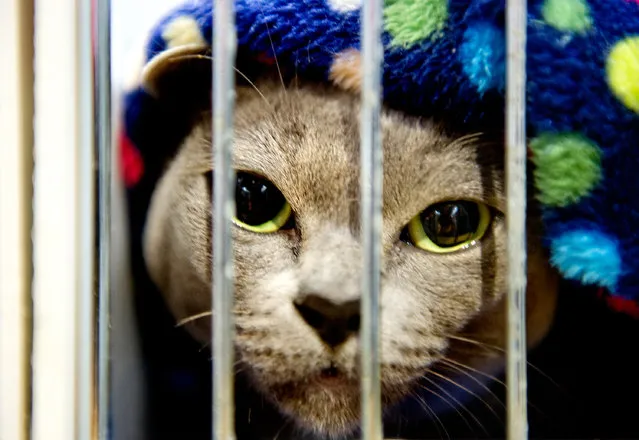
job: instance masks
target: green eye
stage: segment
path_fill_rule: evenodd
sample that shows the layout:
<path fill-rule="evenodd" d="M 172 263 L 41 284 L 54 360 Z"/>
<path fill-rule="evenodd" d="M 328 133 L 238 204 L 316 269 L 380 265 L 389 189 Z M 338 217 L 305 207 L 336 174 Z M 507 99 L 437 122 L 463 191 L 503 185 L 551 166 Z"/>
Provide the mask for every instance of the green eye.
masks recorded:
<path fill-rule="evenodd" d="M 405 229 L 403 236 L 405 240 L 419 248 L 428 251 L 438 253 L 447 253 L 471 246 L 483 237 L 491 221 L 491 214 L 489 208 L 483 204 L 467 201 L 450 201 L 432 205 L 411 220 Z"/>
<path fill-rule="evenodd" d="M 265 178 L 251 173 L 238 171 L 237 175 L 235 196 L 236 208 L 236 214 L 233 220 L 236 225 L 248 230 L 259 233 L 270 233 L 275 232 L 291 224 L 292 216 L 291 207 L 277 187 Z"/>

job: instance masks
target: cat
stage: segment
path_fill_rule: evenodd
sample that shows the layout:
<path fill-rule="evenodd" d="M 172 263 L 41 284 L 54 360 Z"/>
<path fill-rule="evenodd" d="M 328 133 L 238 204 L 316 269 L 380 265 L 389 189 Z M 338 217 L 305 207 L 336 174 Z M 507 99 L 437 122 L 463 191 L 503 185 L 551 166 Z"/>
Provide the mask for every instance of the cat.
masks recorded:
<path fill-rule="evenodd" d="M 300 430 L 316 438 L 345 438 L 357 430 L 360 412 L 358 339 L 362 253 L 359 218 L 359 117 L 360 95 L 336 87 L 266 74 L 252 83 L 239 80 L 236 88 L 235 129 L 233 165 L 237 173 L 236 212 L 232 233 L 235 276 L 235 347 L 239 370 L 250 379 L 250 384 Z M 412 397 L 434 399 L 423 381 L 468 368 L 489 375 L 504 369 L 507 244 L 503 138 L 498 129 L 485 133 L 461 133 L 443 124 L 384 107 L 381 119 L 384 170 L 383 179 L 382 280 L 380 303 L 382 401 L 389 419 L 393 409 Z M 211 342 L 212 128 L 210 102 L 210 62 L 191 57 L 177 57 L 160 62 L 147 74 L 149 88 L 161 99 L 171 99 L 183 107 L 190 123 L 190 131 L 169 161 L 154 191 L 147 217 L 143 245 L 147 269 L 173 316 L 200 344 Z M 527 346 L 537 346 L 551 327 L 556 303 L 557 279 L 542 248 L 540 218 L 531 214 L 528 221 Z"/>

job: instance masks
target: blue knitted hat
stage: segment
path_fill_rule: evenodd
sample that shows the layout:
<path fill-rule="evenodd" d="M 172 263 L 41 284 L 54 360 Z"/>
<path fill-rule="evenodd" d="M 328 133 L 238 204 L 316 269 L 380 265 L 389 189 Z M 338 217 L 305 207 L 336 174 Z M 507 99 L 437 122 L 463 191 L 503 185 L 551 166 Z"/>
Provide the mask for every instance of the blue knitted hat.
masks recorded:
<path fill-rule="evenodd" d="M 639 215 L 639 141 L 639 0 L 529 0 L 527 58 L 527 122 L 536 195 L 542 206 L 551 262 L 565 278 L 605 289 L 614 301 L 613 305 L 634 313 L 639 311 Z M 456 120 L 460 124 L 475 127 L 503 118 L 505 75 L 505 0 L 386 0 L 384 7 L 384 36 L 383 96 L 385 104 L 425 116 L 437 115 Z M 359 79 L 360 19 L 361 0 L 235 0 L 239 55 L 257 64 L 271 63 L 276 56 L 278 64 L 312 80 L 331 82 L 342 88 L 356 88 Z M 149 196 L 168 153 L 186 133 L 172 122 L 171 109 L 164 108 L 139 81 L 126 93 L 124 105 L 124 128 L 121 138 L 121 157 L 132 215 L 145 216 Z M 153 29 L 145 49 L 145 63 L 151 63 L 177 47 L 210 47 L 212 34 L 211 1 L 192 1 L 167 14 Z M 132 222 L 133 241 L 141 232 L 143 220 Z"/>

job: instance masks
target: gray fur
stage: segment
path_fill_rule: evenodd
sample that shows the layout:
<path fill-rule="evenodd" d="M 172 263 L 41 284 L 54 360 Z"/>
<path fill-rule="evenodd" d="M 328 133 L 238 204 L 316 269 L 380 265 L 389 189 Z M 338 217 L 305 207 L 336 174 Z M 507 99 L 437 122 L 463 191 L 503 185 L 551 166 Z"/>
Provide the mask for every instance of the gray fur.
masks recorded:
<path fill-rule="evenodd" d="M 359 97 L 334 89 L 301 84 L 285 90 L 280 83 L 267 81 L 256 84 L 264 98 L 251 88 L 239 88 L 236 114 L 234 167 L 261 174 L 271 180 L 284 194 L 296 215 L 297 230 L 260 235 L 234 226 L 236 349 L 243 369 L 247 370 L 256 388 L 305 429 L 334 437 L 348 432 L 358 423 L 359 405 L 357 338 L 355 334 L 334 350 L 326 345 L 294 308 L 295 298 L 310 293 L 338 301 L 358 300 L 362 253 L 359 236 Z M 482 201 L 504 214 L 503 146 L 484 136 L 449 135 L 432 122 L 416 120 L 385 109 L 382 119 L 384 156 L 383 229 L 383 264 L 381 304 L 381 347 L 384 402 L 388 405 L 406 396 L 420 376 L 444 357 L 490 372 L 503 365 L 502 353 L 449 337 L 456 335 L 501 347 L 505 347 L 506 233 L 503 214 L 496 217 L 484 239 L 475 247 L 448 254 L 432 254 L 399 241 L 400 232 L 412 217 L 435 202 L 460 198 Z M 177 321 L 210 310 L 211 269 L 210 198 L 204 173 L 211 168 L 211 114 L 204 114 L 169 164 L 156 189 L 148 216 L 144 246 L 148 269 Z M 529 239 L 528 335 L 530 347 L 539 342 L 551 324 L 555 306 L 556 281 L 539 246 L 538 223 L 531 220 Z M 210 316 L 185 324 L 194 337 L 204 343 L 210 341 Z M 319 380 L 320 371 L 335 364 L 348 379 L 334 388 Z"/>

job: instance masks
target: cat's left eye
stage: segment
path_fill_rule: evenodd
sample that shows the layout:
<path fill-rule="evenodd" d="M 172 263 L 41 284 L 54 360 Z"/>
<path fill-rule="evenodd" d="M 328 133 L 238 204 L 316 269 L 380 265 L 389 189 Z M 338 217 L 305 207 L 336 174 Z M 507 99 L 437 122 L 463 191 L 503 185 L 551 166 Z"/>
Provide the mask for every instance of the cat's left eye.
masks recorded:
<path fill-rule="evenodd" d="M 412 219 L 402 233 L 402 239 L 423 250 L 438 253 L 448 253 L 468 247 L 474 244 L 484 236 L 491 221 L 491 211 L 485 204 L 469 201 L 458 200 L 439 203 L 430 206 Z"/>
<path fill-rule="evenodd" d="M 292 215 L 291 207 L 281 192 L 274 184 L 264 177 L 248 172 L 238 171 L 236 175 L 236 188 L 235 192 L 236 212 L 233 222 L 238 226 L 257 233 L 272 233 L 291 225 Z"/>

